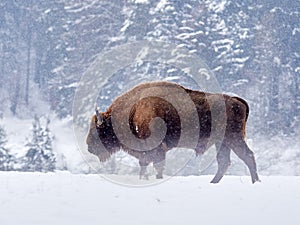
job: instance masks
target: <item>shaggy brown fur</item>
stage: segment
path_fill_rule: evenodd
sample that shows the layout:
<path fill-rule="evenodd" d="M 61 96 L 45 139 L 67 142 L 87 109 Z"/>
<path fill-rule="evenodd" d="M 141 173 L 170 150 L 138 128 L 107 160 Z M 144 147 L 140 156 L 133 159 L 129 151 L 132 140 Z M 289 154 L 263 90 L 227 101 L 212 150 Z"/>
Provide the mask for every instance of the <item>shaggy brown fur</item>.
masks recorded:
<path fill-rule="evenodd" d="M 166 82 L 150 82 L 148 83 L 140 84 L 116 99 L 105 113 L 100 113 L 102 119 L 94 115 L 91 120 L 90 127 L 86 142 L 88 146 L 88 151 L 98 156 L 100 161 L 104 162 L 114 153 L 122 149 L 138 159 L 141 167 L 140 177 L 145 176 L 147 164 L 153 163 L 158 173 L 156 178 L 162 178 L 164 167 L 166 152 L 171 149 L 178 146 L 182 132 L 182 124 L 187 123 L 189 127 L 198 125 L 199 135 L 191 134 L 191 136 L 196 138 L 197 143 L 194 147 L 196 154 L 203 154 L 211 145 L 215 144 L 218 150 L 217 154 L 218 170 L 211 183 L 218 183 L 224 175 L 230 164 L 230 151 L 232 150 L 249 168 L 253 183 L 259 181 L 253 152 L 249 148 L 245 142 L 245 136 L 246 124 L 249 112 L 249 107 L 245 100 L 239 98 L 221 94 L 213 94 L 190 90 L 174 83 Z M 137 140 L 147 140 L 153 135 L 155 136 L 159 131 L 164 130 L 164 127 L 160 127 L 161 123 L 153 124 L 154 118 L 160 118 L 164 121 L 165 131 L 165 135 L 158 145 L 149 150 L 136 149 L 124 144 L 121 140 L 134 142 Z M 186 104 L 186 99 L 176 96 L 176 92 L 180 93 L 184 92 L 192 102 L 195 109 L 197 121 L 193 121 L 191 105 Z M 117 122 L 126 121 L 118 125 L 118 129 L 124 130 L 129 129 L 129 132 L 117 133 L 116 129 L 113 125 L 115 120 Z M 183 142 L 180 147 L 185 147 L 190 148 L 190 144 Z M 181 107 L 179 112 L 174 105 L 174 101 Z M 180 113 L 185 116 L 180 118 Z"/>

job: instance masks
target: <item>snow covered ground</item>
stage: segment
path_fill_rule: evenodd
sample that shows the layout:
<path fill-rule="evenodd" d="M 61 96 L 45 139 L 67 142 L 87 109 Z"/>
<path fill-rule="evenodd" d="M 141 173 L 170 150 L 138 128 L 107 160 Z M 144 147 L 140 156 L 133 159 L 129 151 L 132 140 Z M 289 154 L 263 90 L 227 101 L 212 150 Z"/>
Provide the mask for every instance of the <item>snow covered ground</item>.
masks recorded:
<path fill-rule="evenodd" d="M 51 173 L 45 174 L 36 173 L 0 172 L 0 212 L 1 224 L 6 225 L 47 225 L 86 224 L 90 225 L 97 224 L 150 225 L 165 224 L 179 225 L 186 224 L 190 225 L 195 224 L 249 225 L 258 224 L 290 224 L 299 224 L 300 200 L 300 177 L 289 177 L 279 176 L 261 177 L 262 182 L 252 185 L 249 177 L 225 176 L 220 184 L 214 185 L 209 183 L 211 176 L 189 177 L 174 177 L 158 185 L 137 188 L 121 186 L 110 182 L 97 175 L 75 175 L 67 172 Z M 131 176 L 127 179 L 138 179 Z"/>

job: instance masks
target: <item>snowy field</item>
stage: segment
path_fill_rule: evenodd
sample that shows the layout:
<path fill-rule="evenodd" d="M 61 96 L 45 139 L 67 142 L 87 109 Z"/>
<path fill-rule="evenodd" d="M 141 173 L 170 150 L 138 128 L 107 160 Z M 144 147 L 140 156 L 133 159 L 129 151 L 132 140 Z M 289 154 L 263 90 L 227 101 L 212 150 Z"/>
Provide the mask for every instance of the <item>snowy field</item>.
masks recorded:
<path fill-rule="evenodd" d="M 249 177 L 225 176 L 220 184 L 214 185 L 209 183 L 211 176 L 192 177 L 174 177 L 158 185 L 137 188 L 121 186 L 110 182 L 97 175 L 76 175 L 65 172 L 43 174 L 39 173 L 0 172 L 0 206 L 1 224 L 6 225 L 53 225 L 112 224 L 134 225 L 179 224 L 197 225 L 202 224 L 208 225 L 219 224 L 225 225 L 282 224 L 299 224 L 300 200 L 300 177 L 287 177 L 281 176 L 261 177 L 262 182 L 252 185 Z M 131 176 L 127 179 L 136 179 Z"/>

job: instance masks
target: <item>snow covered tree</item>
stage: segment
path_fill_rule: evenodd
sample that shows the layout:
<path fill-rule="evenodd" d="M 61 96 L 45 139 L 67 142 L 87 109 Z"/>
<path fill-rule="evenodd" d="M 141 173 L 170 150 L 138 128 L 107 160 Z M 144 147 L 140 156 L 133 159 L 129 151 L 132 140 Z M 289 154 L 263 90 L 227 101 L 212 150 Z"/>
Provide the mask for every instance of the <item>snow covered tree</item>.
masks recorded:
<path fill-rule="evenodd" d="M 49 124 L 51 120 L 47 119 L 45 127 L 41 126 L 41 119 L 36 116 L 33 123 L 32 135 L 32 139 L 26 144 L 27 152 L 25 156 L 22 161 L 23 166 L 22 167 L 23 171 L 31 171 L 50 172 L 55 170 L 56 158 L 52 148 L 52 142 L 53 138 L 49 129 Z"/>
<path fill-rule="evenodd" d="M 6 138 L 6 133 L 3 127 L 0 126 L 0 171 L 8 171 L 13 170 L 13 168 L 15 161 L 15 157 L 9 153 L 9 148 L 8 150 L 5 146 L 7 141 Z"/>

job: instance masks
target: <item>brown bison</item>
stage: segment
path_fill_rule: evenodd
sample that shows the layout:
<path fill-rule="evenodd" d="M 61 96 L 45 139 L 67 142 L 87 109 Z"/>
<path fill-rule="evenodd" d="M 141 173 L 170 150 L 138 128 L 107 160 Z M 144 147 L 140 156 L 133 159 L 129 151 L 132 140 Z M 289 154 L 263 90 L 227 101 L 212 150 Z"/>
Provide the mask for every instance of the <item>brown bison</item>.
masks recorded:
<path fill-rule="evenodd" d="M 157 172 L 157 178 L 162 178 L 165 163 L 166 152 L 175 147 L 193 148 L 197 155 L 202 154 L 211 146 L 215 144 L 217 148 L 217 155 L 218 169 L 216 174 L 211 183 L 218 183 L 224 175 L 230 164 L 230 153 L 231 149 L 246 164 L 249 169 L 253 183 L 259 180 L 254 155 L 245 142 L 245 132 L 247 119 L 249 112 L 249 107 L 245 100 L 238 97 L 232 97 L 222 94 L 213 94 L 191 90 L 177 84 L 169 82 L 150 82 L 139 85 L 117 98 L 111 105 L 106 112 L 99 112 L 96 108 L 96 114 L 91 118 L 90 127 L 86 142 L 88 146 L 88 151 L 97 156 L 101 162 L 106 161 L 114 153 L 122 149 L 129 154 L 137 158 L 141 167 L 140 174 L 140 178 L 146 175 L 146 167 L 152 162 Z"/>

